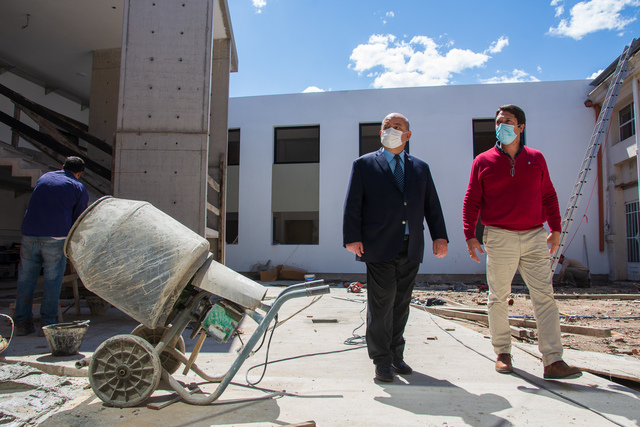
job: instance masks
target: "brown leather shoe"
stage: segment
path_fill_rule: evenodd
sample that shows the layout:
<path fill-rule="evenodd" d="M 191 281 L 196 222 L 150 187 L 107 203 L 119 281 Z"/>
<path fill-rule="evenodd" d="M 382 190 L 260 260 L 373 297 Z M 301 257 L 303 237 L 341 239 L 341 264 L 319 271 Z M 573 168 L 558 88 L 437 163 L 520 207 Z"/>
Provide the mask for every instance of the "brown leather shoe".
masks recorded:
<path fill-rule="evenodd" d="M 508 353 L 502 353 L 498 355 L 498 357 L 495 366 L 495 370 L 499 373 L 504 373 L 502 374 L 511 373 L 513 370 L 511 355 Z"/>
<path fill-rule="evenodd" d="M 544 367 L 544 379 L 573 379 L 578 378 L 582 376 L 582 372 L 579 368 L 567 365 L 564 361 L 560 360 Z"/>

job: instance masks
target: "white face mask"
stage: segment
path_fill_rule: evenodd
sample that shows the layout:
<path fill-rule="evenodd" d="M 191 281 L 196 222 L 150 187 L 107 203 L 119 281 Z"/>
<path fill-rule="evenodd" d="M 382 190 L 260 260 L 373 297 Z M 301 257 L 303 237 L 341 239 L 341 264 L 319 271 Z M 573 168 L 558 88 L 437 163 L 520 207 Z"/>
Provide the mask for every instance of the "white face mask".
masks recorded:
<path fill-rule="evenodd" d="M 381 143 L 385 148 L 392 149 L 396 148 L 402 145 L 403 143 L 401 140 L 403 133 L 402 131 L 391 128 L 387 128 L 381 132 Z"/>

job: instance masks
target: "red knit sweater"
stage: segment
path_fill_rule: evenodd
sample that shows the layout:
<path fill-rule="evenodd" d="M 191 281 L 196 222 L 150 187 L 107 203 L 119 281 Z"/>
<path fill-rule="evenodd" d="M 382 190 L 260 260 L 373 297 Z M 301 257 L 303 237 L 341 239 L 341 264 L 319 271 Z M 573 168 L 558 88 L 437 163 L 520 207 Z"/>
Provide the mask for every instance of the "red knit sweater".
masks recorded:
<path fill-rule="evenodd" d="M 469 182 L 463 205 L 463 226 L 466 240 L 475 237 L 476 223 L 480 212 L 482 224 L 514 231 L 530 230 L 541 227 L 546 220 L 551 231 L 561 231 L 561 220 L 557 195 L 550 178 L 546 162 L 541 152 L 526 146 L 516 155 L 513 176 L 511 175 L 512 163 L 509 155 L 495 147 L 477 156 L 473 163 Z"/>

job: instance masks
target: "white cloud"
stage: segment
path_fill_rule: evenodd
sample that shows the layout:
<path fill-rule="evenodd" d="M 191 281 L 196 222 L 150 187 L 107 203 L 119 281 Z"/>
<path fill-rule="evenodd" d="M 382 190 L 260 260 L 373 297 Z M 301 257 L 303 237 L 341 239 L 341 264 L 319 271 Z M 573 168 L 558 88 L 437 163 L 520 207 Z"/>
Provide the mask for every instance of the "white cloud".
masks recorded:
<path fill-rule="evenodd" d="M 508 37 L 503 36 L 498 40 L 492 43 L 491 44 L 489 48 L 484 52 L 493 54 L 501 52 L 503 48 L 509 45 L 509 41 Z"/>
<path fill-rule="evenodd" d="M 390 12 L 386 12 L 385 17 L 381 17 L 383 24 L 386 24 L 387 22 L 388 21 L 384 18 L 393 18 L 395 17 L 395 13 L 392 11 L 388 11 Z"/>
<path fill-rule="evenodd" d="M 504 74 L 500 76 L 496 76 L 488 79 L 481 79 L 481 82 L 486 84 L 505 83 L 530 82 L 536 82 L 541 81 L 522 70 L 515 69 L 509 74 Z"/>
<path fill-rule="evenodd" d="M 413 37 L 409 42 L 399 40 L 392 34 L 383 35 L 371 35 L 367 44 L 362 44 L 353 49 L 350 59 L 349 67 L 361 74 L 368 71 L 374 79 L 372 86 L 378 88 L 443 85 L 448 83 L 452 77 L 453 73 L 460 73 L 470 68 L 484 66 L 491 57 L 485 53 L 481 53 L 460 49 L 451 49 L 446 52 L 431 38 L 424 36 Z"/>
<path fill-rule="evenodd" d="M 256 9 L 256 13 L 260 13 L 262 12 L 262 8 L 266 6 L 266 0 L 252 0 L 253 5 Z"/>
<path fill-rule="evenodd" d="M 320 92 L 324 92 L 326 91 L 315 86 L 310 86 L 306 88 L 302 93 L 313 93 Z"/>
<path fill-rule="evenodd" d="M 538 73 L 542 73 L 542 68 L 539 64 L 537 67 L 537 69 Z"/>
<path fill-rule="evenodd" d="M 626 7 L 635 7 L 640 6 L 640 0 L 586 0 L 578 3 L 570 9 L 570 20 L 562 19 L 556 28 L 550 26 L 549 34 L 557 36 L 566 36 L 578 40 L 588 34 L 602 30 L 623 30 L 627 25 L 636 20 L 636 17 L 625 17 L 621 13 Z"/>
<path fill-rule="evenodd" d="M 605 69 L 601 69 L 595 72 L 591 75 L 586 78 L 589 80 L 593 80 L 597 78 L 604 70 Z"/>

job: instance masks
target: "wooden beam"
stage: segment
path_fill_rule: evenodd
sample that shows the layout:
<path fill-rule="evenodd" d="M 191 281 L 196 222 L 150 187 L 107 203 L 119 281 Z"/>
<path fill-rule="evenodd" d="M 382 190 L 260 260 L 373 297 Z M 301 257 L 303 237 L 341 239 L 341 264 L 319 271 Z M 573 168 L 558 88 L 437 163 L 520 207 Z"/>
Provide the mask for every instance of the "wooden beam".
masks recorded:
<path fill-rule="evenodd" d="M 575 299 L 583 299 L 600 300 L 604 299 L 621 300 L 640 300 L 640 293 L 636 294 L 554 294 L 554 299 L 558 300 Z M 530 299 L 530 295 L 526 295 L 526 299 Z"/>
<path fill-rule="evenodd" d="M 23 109 L 22 107 L 18 106 L 21 110 L 25 112 L 32 120 L 42 128 L 56 141 L 62 145 L 75 152 L 79 156 L 83 156 L 87 154 L 81 151 L 78 146 L 76 146 L 67 139 L 58 129 L 51 125 L 51 123 L 45 120 L 40 116 L 34 113 L 27 109 Z"/>
<path fill-rule="evenodd" d="M 46 151 L 48 155 L 52 156 L 51 151 L 55 153 L 64 157 L 77 155 L 79 154 L 62 145 L 49 136 L 40 132 L 4 113 L 0 110 L 0 122 L 4 123 L 12 128 L 12 130 L 18 132 L 22 138 L 31 143 L 37 142 L 38 148 L 45 145 L 50 151 Z M 93 171 L 98 175 L 110 181 L 111 179 L 111 171 L 98 163 L 90 159 L 84 154 L 79 156 L 85 161 L 86 168 Z"/>
<path fill-rule="evenodd" d="M 207 210 L 213 213 L 214 215 L 219 216 L 220 214 L 220 210 L 216 207 L 211 204 L 212 203 L 207 202 Z"/>
<path fill-rule="evenodd" d="M 112 156 L 113 151 L 112 147 L 104 141 L 90 134 L 77 125 L 73 120 L 38 104 L 13 91 L 7 87 L 0 84 L 0 93 L 15 102 L 41 116 L 55 125 L 63 129 L 73 135 L 85 141 L 104 152 Z"/>
<path fill-rule="evenodd" d="M 214 191 L 219 192 L 220 192 L 220 186 L 211 176 L 207 175 L 207 180 L 208 184 Z"/>
<path fill-rule="evenodd" d="M 467 312 L 458 310 L 454 310 L 432 307 L 427 307 L 415 304 L 410 304 L 417 308 L 421 308 L 431 313 L 447 317 L 459 318 L 476 321 L 488 324 L 488 315 Z M 611 329 L 599 328 L 583 326 L 560 324 L 561 332 L 598 337 L 611 337 Z M 537 329 L 537 323 L 533 320 L 518 319 L 509 317 L 509 325 L 524 328 Z"/>
<path fill-rule="evenodd" d="M 219 235 L 218 231 L 207 227 L 206 230 L 206 238 L 211 239 L 217 239 Z"/>
<path fill-rule="evenodd" d="M 218 243 L 218 262 L 224 265 L 226 253 L 225 251 L 226 219 L 226 189 L 227 173 L 226 150 L 220 155 L 219 166 L 220 182 L 219 191 L 219 205 L 220 207 L 218 225 L 219 234 Z"/>

